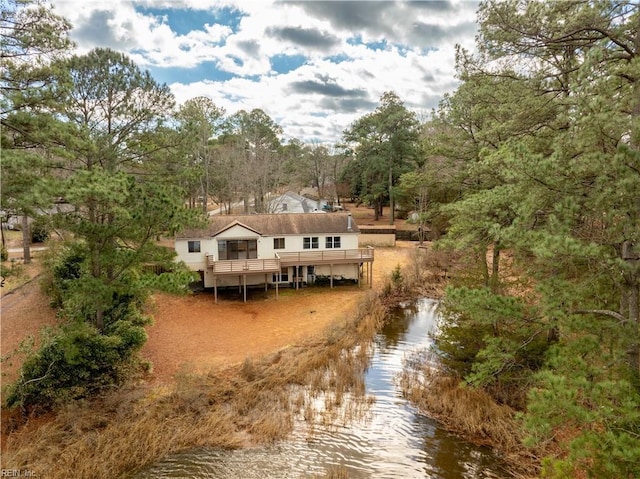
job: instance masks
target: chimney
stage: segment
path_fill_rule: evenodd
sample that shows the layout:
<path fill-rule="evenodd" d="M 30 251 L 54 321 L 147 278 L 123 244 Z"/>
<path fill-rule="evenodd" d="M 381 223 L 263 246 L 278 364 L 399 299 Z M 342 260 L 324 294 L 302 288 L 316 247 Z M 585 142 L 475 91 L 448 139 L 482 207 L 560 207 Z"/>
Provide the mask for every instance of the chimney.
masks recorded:
<path fill-rule="evenodd" d="M 352 229 L 352 216 L 350 212 L 349 211 L 347 218 L 347 227 L 348 231 L 351 231 Z"/>

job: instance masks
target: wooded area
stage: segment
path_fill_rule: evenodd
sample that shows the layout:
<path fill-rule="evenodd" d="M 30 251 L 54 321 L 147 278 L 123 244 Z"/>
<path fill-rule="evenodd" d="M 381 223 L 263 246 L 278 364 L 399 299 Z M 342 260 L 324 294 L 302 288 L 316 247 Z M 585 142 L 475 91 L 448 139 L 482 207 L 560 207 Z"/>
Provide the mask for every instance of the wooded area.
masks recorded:
<path fill-rule="evenodd" d="M 394 91 L 384 93 L 376 110 L 356 120 L 332 146 L 282 139 L 283 129 L 262 110 L 227 112 L 207 97 L 196 97 L 176 107 L 172 92 L 122 53 L 98 48 L 84 55 L 72 55 L 68 23 L 40 3 L 11 0 L 1 6 L 2 48 L 1 114 L 2 222 L 13 216 L 27 217 L 64 241 L 53 243 L 47 264 L 49 294 L 67 323 L 26 360 L 20 380 L 7 391 L 8 406 L 49 408 L 124 382 L 137 367 L 136 354 L 146 339 L 142 306 L 152 290 L 184 291 L 192 278 L 155 239 L 206 221 L 207 206 L 241 204 L 245 212 L 268 212 L 268 196 L 287 188 L 315 187 L 320 197 L 339 203 L 345 196 L 371 205 L 377 214 L 389 204 L 391 224 L 397 211 L 414 211 L 414 221 L 433 232 L 436 251 L 458 251 L 467 261 L 465 273 L 453 277 L 442 306 L 444 318 L 437 344 L 442 366 L 470 387 L 486 389 L 495 400 L 520 410 L 530 446 L 561 435 L 564 454 L 544 462 L 544 477 L 640 477 L 640 14 L 637 2 L 608 0 L 539 2 L 515 0 L 482 2 L 478 11 L 479 33 L 475 52 L 458 49 L 456 60 L 459 84 L 427 121 L 420 122 Z M 150 264 L 163 265 L 167 273 L 151 276 L 144 267 Z M 29 228 L 24 222 L 25 261 L 29 261 Z M 51 213 L 62 202 L 66 209 Z"/>

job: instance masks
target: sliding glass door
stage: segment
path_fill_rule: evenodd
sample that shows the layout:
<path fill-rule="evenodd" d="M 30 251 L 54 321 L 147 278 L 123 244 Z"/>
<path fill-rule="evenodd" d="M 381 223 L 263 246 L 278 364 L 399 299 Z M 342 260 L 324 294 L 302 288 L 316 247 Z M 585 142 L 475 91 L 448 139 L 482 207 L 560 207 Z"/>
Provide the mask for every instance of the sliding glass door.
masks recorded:
<path fill-rule="evenodd" d="M 257 258 L 257 242 L 256 238 L 251 240 L 218 240 L 218 254 L 219 260 L 253 259 Z"/>

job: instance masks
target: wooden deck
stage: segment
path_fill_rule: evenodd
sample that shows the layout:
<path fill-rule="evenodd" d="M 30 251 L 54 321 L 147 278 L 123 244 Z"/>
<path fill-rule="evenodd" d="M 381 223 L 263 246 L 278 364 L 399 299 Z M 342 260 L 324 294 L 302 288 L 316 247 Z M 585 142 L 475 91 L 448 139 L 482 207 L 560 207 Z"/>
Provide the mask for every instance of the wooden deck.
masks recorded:
<path fill-rule="evenodd" d="M 343 264 L 367 262 L 372 262 L 374 259 L 374 248 L 370 248 L 342 250 L 331 250 L 309 251 L 290 253 L 277 253 L 278 258 L 283 266 L 292 265 L 309 264 L 313 265 L 326 264 Z"/>
<path fill-rule="evenodd" d="M 296 265 L 347 264 L 369 262 L 374 262 L 374 249 L 369 247 L 359 249 L 310 251 L 287 253 L 276 253 L 276 258 L 264 259 L 223 260 L 215 261 L 212 256 L 207 256 L 207 266 L 211 268 L 214 275 L 225 275 L 254 274 L 274 272 L 279 272 L 282 267 Z"/>
<path fill-rule="evenodd" d="M 208 266 L 211 267 L 214 275 L 231 275 L 276 272 L 280 272 L 281 268 L 280 262 L 278 258 L 270 259 L 256 259 L 234 260 L 226 260 L 214 261 L 210 255 L 207 259 Z"/>
<path fill-rule="evenodd" d="M 217 303 L 217 281 L 220 276 L 238 275 L 239 284 L 243 289 L 245 303 L 247 298 L 247 275 L 264 274 L 265 292 L 269 283 L 268 273 L 281 273 L 282 267 L 308 265 L 316 265 L 325 264 L 331 266 L 330 284 L 333 288 L 333 266 L 340 264 L 367 264 L 367 281 L 371 287 L 373 279 L 373 271 L 372 266 L 374 259 L 374 251 L 372 247 L 358 249 L 309 251 L 290 253 L 276 253 L 275 258 L 264 259 L 214 260 L 213 256 L 207 255 L 207 264 L 213 274 L 214 292 L 214 299 Z M 278 297 L 278 282 L 274 282 L 277 299 Z M 299 284 L 296 280 L 296 290 Z"/>

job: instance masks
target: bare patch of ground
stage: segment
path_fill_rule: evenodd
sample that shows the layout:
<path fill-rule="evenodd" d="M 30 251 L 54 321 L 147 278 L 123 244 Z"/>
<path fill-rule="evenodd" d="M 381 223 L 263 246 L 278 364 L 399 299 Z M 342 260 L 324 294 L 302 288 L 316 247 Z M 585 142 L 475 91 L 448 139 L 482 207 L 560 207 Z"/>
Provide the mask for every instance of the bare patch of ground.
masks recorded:
<path fill-rule="evenodd" d="M 39 279 L 42 267 L 40 258 L 36 256 L 31 264 L 25 265 L 14 261 L 13 267 L 18 273 L 8 277 L 0 291 L 0 359 L 0 384 L 5 384 L 14 380 L 17 372 L 24 358 L 24 354 L 18 352 L 21 343 L 31 336 L 36 344 L 42 329 L 47 326 L 54 326 L 58 322 L 55 311 L 50 305 L 48 297 L 42 292 Z"/>
<path fill-rule="evenodd" d="M 321 334 L 332 324 L 344 319 L 355 310 L 357 303 L 369 290 L 368 285 L 364 284 L 360 288 L 356 286 L 320 287 L 306 288 L 299 290 L 281 290 L 280 297 L 276 300 L 274 291 L 256 292 L 245 304 L 240 300 L 221 300 L 215 305 L 212 293 L 200 293 L 192 296 L 180 297 L 165 295 L 155 295 L 151 311 L 155 323 L 147 328 L 149 338 L 142 351 L 142 356 L 153 363 L 152 381 L 162 383 L 170 382 L 175 375 L 181 372 L 204 373 L 218 366 L 241 362 L 248 357 L 258 357 L 300 342 L 304 339 Z M 399 242 L 395 248 L 377 248 L 375 252 L 373 287 L 380 287 L 395 267 L 406 264 L 415 245 L 408 242 Z"/>
<path fill-rule="evenodd" d="M 217 366 L 240 362 L 249 357 L 258 357 L 300 342 L 305 338 L 321 334 L 333 323 L 346 318 L 370 288 L 366 283 L 362 287 L 348 286 L 306 288 L 301 290 L 281 290 L 279 299 L 275 300 L 275 291 L 255 292 L 249 301 L 222 299 L 215 305 L 212 294 L 206 293 L 181 297 L 166 295 L 155 295 L 148 311 L 154 318 L 154 324 L 148 327 L 149 338 L 142 351 L 142 357 L 154 363 L 150 380 L 155 383 L 167 384 L 180 371 L 205 372 Z M 38 256 L 32 265 L 25 266 L 25 276 L 32 279 L 24 285 L 10 291 L 3 289 L 0 301 L 0 357 L 10 358 L 0 364 L 3 384 L 13 380 L 24 356 L 12 354 L 29 335 L 37 338 L 42 327 L 58 324 L 55 312 L 49 305 L 48 298 L 41 292 L 37 275 L 40 270 Z M 393 269 L 408 262 L 415 243 L 399 242 L 395 248 L 376 248 L 373 266 L 374 288 L 380 287 Z"/>

